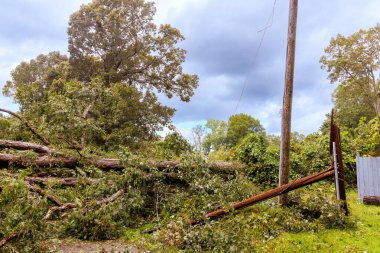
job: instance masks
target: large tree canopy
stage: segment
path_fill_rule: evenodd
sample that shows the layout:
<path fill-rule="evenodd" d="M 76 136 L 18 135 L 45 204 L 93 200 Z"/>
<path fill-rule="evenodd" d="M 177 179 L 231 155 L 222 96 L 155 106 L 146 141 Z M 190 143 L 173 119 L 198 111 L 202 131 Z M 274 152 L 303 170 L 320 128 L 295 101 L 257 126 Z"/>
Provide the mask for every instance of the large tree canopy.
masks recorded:
<path fill-rule="evenodd" d="M 193 94 L 193 90 L 197 87 L 198 79 L 196 75 L 183 74 L 181 65 L 185 59 L 185 50 L 174 46 L 184 38 L 178 30 L 168 25 L 161 25 L 158 29 L 153 22 L 153 16 L 156 10 L 152 2 L 146 2 L 142 0 L 95 0 L 91 3 L 82 6 L 78 12 L 74 13 L 71 17 L 68 30 L 70 59 L 74 65 L 80 69 L 86 66 L 89 62 L 98 61 L 98 70 L 104 77 L 105 83 L 124 82 L 131 86 L 137 86 L 150 89 L 154 88 L 168 96 L 177 95 L 184 101 L 188 101 Z M 81 77 L 86 79 L 86 75 Z"/>
<path fill-rule="evenodd" d="M 41 55 L 29 62 L 22 62 L 11 72 L 12 80 L 5 85 L 3 92 L 6 96 L 11 96 L 20 106 L 20 113 L 49 138 L 60 142 L 64 140 L 70 145 L 84 148 L 88 144 L 100 145 L 104 147 L 123 145 L 135 146 L 141 141 L 154 139 L 157 131 L 170 123 L 174 110 L 159 103 L 155 92 L 164 93 L 167 97 L 179 96 L 182 101 L 189 101 L 198 83 L 198 76 L 183 73 L 182 67 L 186 51 L 176 46 L 178 42 L 184 39 L 180 32 L 169 25 L 161 25 L 158 29 L 152 20 L 156 10 L 153 3 L 142 0 L 95 0 L 83 6 L 71 16 L 68 29 L 69 55 L 65 56 L 57 52 Z"/>
<path fill-rule="evenodd" d="M 378 72 L 380 69 L 380 24 L 375 27 L 367 30 L 361 30 L 347 37 L 338 34 L 337 37 L 332 39 L 329 45 L 325 50 L 325 55 L 321 57 L 322 68 L 325 68 L 329 74 L 329 78 L 332 83 L 340 83 L 334 94 L 334 100 L 338 115 L 342 123 L 350 127 L 354 127 L 358 124 L 360 117 L 365 116 L 372 119 L 375 115 L 380 115 L 380 86 Z"/>

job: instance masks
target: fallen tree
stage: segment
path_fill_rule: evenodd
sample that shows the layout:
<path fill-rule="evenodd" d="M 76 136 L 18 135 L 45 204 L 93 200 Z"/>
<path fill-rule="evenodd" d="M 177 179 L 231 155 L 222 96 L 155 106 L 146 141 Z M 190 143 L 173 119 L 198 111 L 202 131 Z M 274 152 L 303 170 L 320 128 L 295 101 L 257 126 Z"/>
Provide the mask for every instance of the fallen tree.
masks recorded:
<path fill-rule="evenodd" d="M 120 159 L 110 158 L 101 158 L 83 157 L 79 158 L 73 155 L 65 154 L 61 153 L 50 147 L 33 143 L 5 140 L 0 140 L 0 149 L 3 148 L 18 150 L 31 150 L 38 154 L 38 157 L 32 157 L 24 155 L 19 155 L 4 153 L 0 153 L 0 168 L 7 168 L 12 166 L 21 168 L 30 167 L 38 167 L 42 168 L 51 167 L 58 167 L 73 168 L 85 164 L 94 166 L 105 171 L 112 170 L 121 171 L 126 167 Z M 244 165 L 234 162 L 213 162 L 215 163 L 204 164 L 205 167 L 215 172 L 234 173 L 235 170 L 244 168 Z M 163 161 L 159 162 L 153 162 L 149 165 L 160 170 L 171 169 L 175 169 L 181 167 L 181 162 L 177 161 Z"/>
<path fill-rule="evenodd" d="M 42 145 L 33 143 L 17 141 L 7 140 L 0 140 L 0 148 L 4 148 L 20 150 L 32 150 L 37 153 L 42 154 L 53 154 L 57 153 L 55 150 L 47 146 Z"/>

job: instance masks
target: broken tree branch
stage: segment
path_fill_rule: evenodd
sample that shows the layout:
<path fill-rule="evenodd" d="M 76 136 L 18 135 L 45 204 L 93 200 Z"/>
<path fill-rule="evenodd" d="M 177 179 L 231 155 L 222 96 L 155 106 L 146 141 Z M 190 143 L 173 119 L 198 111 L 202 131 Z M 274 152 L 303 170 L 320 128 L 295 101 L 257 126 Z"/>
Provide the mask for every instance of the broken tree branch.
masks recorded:
<path fill-rule="evenodd" d="M 107 204 L 112 202 L 116 200 L 118 198 L 123 195 L 125 191 L 123 190 L 125 189 L 121 189 L 114 194 L 108 198 L 102 199 L 103 200 L 98 200 L 97 203 L 99 205 Z"/>
<path fill-rule="evenodd" d="M 7 140 L 0 140 L 0 148 L 11 148 L 17 150 L 32 150 L 37 153 L 44 155 L 37 158 L 33 158 L 17 155 L 4 153 L 0 153 L 0 167 L 4 167 L 6 168 L 12 165 L 18 167 L 22 168 L 31 166 L 44 168 L 45 167 L 57 167 L 74 168 L 81 165 L 81 163 L 93 165 L 105 171 L 112 170 L 122 171 L 125 167 L 120 159 L 108 158 L 91 158 L 89 157 L 80 159 L 72 155 L 59 153 L 56 150 L 49 147 L 33 143 Z M 213 163 L 202 165 L 215 172 L 221 172 L 229 174 L 233 173 L 237 170 L 244 168 L 244 165 L 234 162 L 215 162 Z M 181 163 L 177 161 L 164 161 L 160 162 L 153 162 L 151 166 L 160 170 L 177 169 L 181 167 Z"/>
<path fill-rule="evenodd" d="M 42 167 L 40 168 L 49 167 L 58 167 L 75 168 L 76 165 L 78 165 L 78 158 L 71 156 L 59 157 L 41 156 L 37 158 L 33 158 L 11 154 L 0 153 L 0 167 L 9 168 L 7 167 L 13 166 L 23 168 L 31 166 Z"/>
<path fill-rule="evenodd" d="M 20 116 L 17 114 L 11 111 L 1 108 L 0 107 L 0 112 L 3 112 L 11 115 L 15 117 L 21 121 L 34 135 L 46 145 L 48 145 L 51 143 L 39 134 L 34 129 L 29 123 Z"/>
<path fill-rule="evenodd" d="M 78 183 L 78 182 L 77 178 L 74 177 L 62 178 L 46 177 L 48 178 L 40 177 L 26 177 L 26 181 L 30 182 L 31 183 L 53 183 L 55 182 L 65 186 L 72 186 Z"/>
<path fill-rule="evenodd" d="M 30 184 L 29 183 L 25 183 L 26 187 L 30 190 L 39 194 L 40 195 L 45 197 L 55 204 L 59 206 L 63 205 L 64 203 L 57 197 L 53 195 L 46 193 L 47 192 L 38 187 Z"/>
<path fill-rule="evenodd" d="M 49 209 L 44 218 L 42 219 L 47 220 L 56 212 L 59 211 L 63 211 L 71 209 L 76 207 L 78 205 L 74 203 L 62 203 L 61 205 L 49 208 Z M 96 201 L 97 205 L 101 206 L 102 205 L 106 205 L 112 202 L 113 202 L 123 195 L 124 195 L 125 192 L 124 189 L 121 189 L 109 197 Z"/>
<path fill-rule="evenodd" d="M 29 166 L 44 167 L 57 167 L 74 168 L 81 165 L 81 163 L 93 165 L 105 171 L 111 170 L 122 171 L 125 167 L 120 159 L 108 158 L 93 158 L 89 157 L 80 159 L 72 155 L 59 153 L 55 150 L 49 147 L 37 144 L 26 142 L 22 142 L 6 140 L 0 140 L 0 147 L 16 149 L 17 150 L 32 150 L 40 154 L 45 154 L 37 158 L 33 158 L 11 154 L 0 153 L 0 167 L 8 167 L 12 165 L 18 167 L 24 168 Z M 213 163 L 202 165 L 214 172 L 232 174 L 237 170 L 242 169 L 246 166 L 236 162 L 215 162 Z M 159 162 L 154 162 L 149 165 L 160 170 L 177 169 L 181 167 L 181 163 L 178 161 L 163 161 Z"/>
<path fill-rule="evenodd" d="M 66 203 L 62 204 L 62 205 L 49 208 L 48 212 L 46 214 L 43 219 L 46 220 L 48 220 L 54 213 L 58 211 L 62 211 L 74 208 L 77 205 L 73 203 Z"/>
<path fill-rule="evenodd" d="M 13 233 L 9 235 L 10 236 L 5 237 L 1 240 L 0 241 L 0 248 L 1 248 L 7 244 L 9 242 L 19 236 L 18 235 L 17 233 Z"/>
<path fill-rule="evenodd" d="M 29 182 L 30 183 L 58 183 L 65 186 L 72 186 L 78 183 L 78 179 L 74 177 L 61 178 L 53 177 L 25 177 L 25 181 Z M 5 172 L 0 172 L 0 175 L 3 175 L 7 177 L 16 178 L 19 176 L 17 175 Z M 91 179 L 91 180 L 87 178 L 86 180 L 92 181 L 94 179 Z"/>
<path fill-rule="evenodd" d="M 6 148 L 20 150 L 32 150 L 37 153 L 42 154 L 53 154 L 57 152 L 55 150 L 51 148 L 46 146 L 33 143 L 17 141 L 7 140 L 0 140 L 0 148 Z"/>

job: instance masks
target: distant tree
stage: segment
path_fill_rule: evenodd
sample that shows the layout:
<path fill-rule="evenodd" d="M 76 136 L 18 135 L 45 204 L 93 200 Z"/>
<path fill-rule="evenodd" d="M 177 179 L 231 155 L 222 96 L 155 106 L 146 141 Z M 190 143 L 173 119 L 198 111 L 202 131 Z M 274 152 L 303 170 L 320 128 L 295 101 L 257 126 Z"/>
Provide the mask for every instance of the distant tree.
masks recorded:
<path fill-rule="evenodd" d="M 203 142 L 203 146 L 207 154 L 208 153 L 213 150 L 218 150 L 222 147 L 226 148 L 230 148 L 235 146 L 246 136 L 251 133 L 255 133 L 264 134 L 265 130 L 261 125 L 259 121 L 248 115 L 244 114 L 238 114 L 230 116 L 228 122 L 221 120 L 212 119 L 214 120 L 208 120 L 205 126 L 208 133 L 206 135 Z"/>
<path fill-rule="evenodd" d="M 360 153 L 363 156 L 380 156 L 380 117 L 376 117 L 368 121 L 364 118 L 360 119 L 359 126 L 355 130 L 356 134 L 355 143 L 356 151 Z"/>
<path fill-rule="evenodd" d="M 227 122 L 226 122 L 222 120 L 212 119 L 207 121 L 205 127 L 208 132 L 205 137 L 202 145 L 206 153 L 208 153 L 213 150 L 217 150 L 226 145 L 226 138 L 228 126 L 227 127 Z"/>
<path fill-rule="evenodd" d="M 29 62 L 22 62 L 12 72 L 12 80 L 7 82 L 3 90 L 4 95 L 13 97 L 20 106 L 20 113 L 47 136 L 61 142 L 62 140 L 83 148 L 89 143 L 105 148 L 121 145 L 136 146 L 140 141 L 155 140 L 157 131 L 169 124 L 175 110 L 159 103 L 156 92 L 164 93 L 167 97 L 178 96 L 183 101 L 188 102 L 198 84 L 198 76 L 183 73 L 182 65 L 185 60 L 185 51 L 176 45 L 184 39 L 180 32 L 169 25 L 161 25 L 158 29 L 153 22 L 153 16 L 156 10 L 153 3 L 142 0 L 95 0 L 88 4 L 82 5 L 80 9 L 71 16 L 68 29 L 69 45 L 69 57 L 53 51 L 46 55 L 41 55 Z"/>
<path fill-rule="evenodd" d="M 203 148 L 202 145 L 206 132 L 206 127 L 199 124 L 192 128 L 192 133 L 194 144 L 195 150 L 199 152 L 203 152 Z"/>
<path fill-rule="evenodd" d="M 265 129 L 263 128 L 258 120 L 249 115 L 240 113 L 242 114 L 238 114 L 230 116 L 228 123 L 227 138 L 227 145 L 231 147 L 235 146 L 236 145 L 246 136 L 250 133 L 265 133 Z"/>
<path fill-rule="evenodd" d="M 325 50 L 325 55 L 321 57 L 322 68 L 328 71 L 331 83 L 337 82 L 339 85 L 333 95 L 338 117 L 341 123 L 349 127 L 356 127 L 361 117 L 365 116 L 369 118 L 380 115 L 380 83 L 377 75 L 380 68 L 380 24 L 373 28 L 366 30 L 361 30 L 347 37 L 339 34 L 331 40 L 329 45 Z"/>
<path fill-rule="evenodd" d="M 165 136 L 164 140 L 158 142 L 156 146 L 156 156 L 161 159 L 168 159 L 166 160 L 176 159 L 187 152 L 191 152 L 192 148 L 190 144 L 179 132 L 175 131 L 170 133 Z"/>
<path fill-rule="evenodd" d="M 370 119 L 376 116 L 376 113 L 373 107 L 373 99 L 371 96 L 367 96 L 363 91 L 363 87 L 359 85 L 339 85 L 335 90 L 333 94 L 333 100 L 336 110 L 335 117 L 340 125 L 352 130 L 356 128 L 361 118 L 365 117 Z"/>

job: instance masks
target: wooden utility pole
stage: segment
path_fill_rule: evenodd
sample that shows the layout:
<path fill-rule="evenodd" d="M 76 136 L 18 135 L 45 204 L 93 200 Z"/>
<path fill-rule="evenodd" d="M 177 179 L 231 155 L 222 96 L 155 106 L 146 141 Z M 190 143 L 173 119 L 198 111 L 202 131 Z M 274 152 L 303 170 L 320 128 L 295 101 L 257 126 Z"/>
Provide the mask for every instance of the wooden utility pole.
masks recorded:
<path fill-rule="evenodd" d="M 298 0 L 290 0 L 289 14 L 288 37 L 287 45 L 286 62 L 285 85 L 283 101 L 282 116 L 281 146 L 280 155 L 279 180 L 279 186 L 281 186 L 288 183 L 289 177 L 289 166 L 290 146 L 291 124 L 292 99 L 293 91 L 294 68 L 295 56 L 296 34 L 297 16 Z M 287 194 L 283 194 L 279 196 L 279 204 L 285 205 L 287 201 Z"/>

